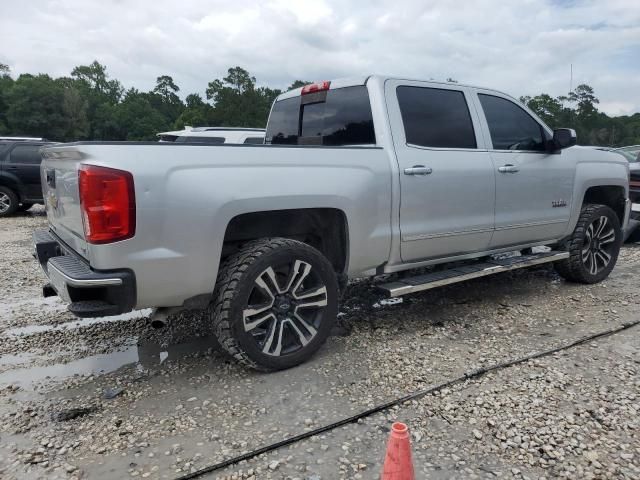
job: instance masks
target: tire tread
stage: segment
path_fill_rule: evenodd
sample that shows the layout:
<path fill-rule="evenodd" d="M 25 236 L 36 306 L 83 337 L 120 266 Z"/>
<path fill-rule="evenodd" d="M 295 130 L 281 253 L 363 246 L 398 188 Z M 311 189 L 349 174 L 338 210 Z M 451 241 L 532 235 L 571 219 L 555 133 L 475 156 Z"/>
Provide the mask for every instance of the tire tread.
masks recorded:
<path fill-rule="evenodd" d="M 554 266 L 557 272 L 565 279 L 573 282 L 589 284 L 595 283 L 593 278 L 587 273 L 583 265 L 581 255 L 582 245 L 585 234 L 593 215 L 600 209 L 610 209 L 610 207 L 600 204 L 585 204 L 581 210 L 579 218 L 575 228 L 572 234 L 566 241 L 564 247 L 570 254 L 569 258 L 556 262 Z M 614 264 L 617 259 L 617 253 L 615 258 L 611 259 Z M 616 232 L 616 236 L 620 238 L 620 232 Z"/>
<path fill-rule="evenodd" d="M 244 274 L 251 264 L 263 255 L 281 248 L 307 246 L 303 243 L 295 240 L 283 238 L 265 238 L 248 242 L 242 250 L 229 257 L 220 268 L 213 297 L 213 301 L 210 311 L 215 333 L 221 346 L 238 362 L 253 369 L 261 371 L 271 371 L 272 369 L 253 361 L 247 354 L 233 335 L 231 321 L 231 303 L 238 290 Z"/>

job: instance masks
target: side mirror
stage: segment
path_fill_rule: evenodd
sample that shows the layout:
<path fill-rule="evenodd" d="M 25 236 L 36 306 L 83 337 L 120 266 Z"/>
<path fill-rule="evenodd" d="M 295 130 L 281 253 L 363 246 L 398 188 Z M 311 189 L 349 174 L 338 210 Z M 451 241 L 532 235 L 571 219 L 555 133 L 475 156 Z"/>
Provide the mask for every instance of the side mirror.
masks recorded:
<path fill-rule="evenodd" d="M 577 139 L 576 133 L 574 129 L 564 128 L 558 128 L 553 131 L 553 137 L 551 141 L 551 150 L 555 151 L 567 148 L 576 145 Z"/>

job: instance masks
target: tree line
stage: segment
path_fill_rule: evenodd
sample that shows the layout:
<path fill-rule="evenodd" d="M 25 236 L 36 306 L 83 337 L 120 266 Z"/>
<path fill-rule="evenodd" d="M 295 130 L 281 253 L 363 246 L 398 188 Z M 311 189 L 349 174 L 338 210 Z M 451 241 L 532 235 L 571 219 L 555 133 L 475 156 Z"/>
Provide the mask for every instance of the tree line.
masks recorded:
<path fill-rule="evenodd" d="M 55 141 L 96 140 L 156 140 L 156 133 L 191 126 L 264 127 L 273 101 L 282 90 L 256 86 L 256 79 L 241 67 L 230 68 L 226 77 L 209 82 L 206 91 L 206 100 L 196 93 L 188 94 L 183 101 L 179 95 L 180 89 L 169 74 L 157 77 L 155 86 L 151 91 L 143 92 L 135 88 L 125 89 L 120 81 L 110 78 L 104 65 L 95 61 L 91 64 L 74 67 L 69 77 L 53 78 L 46 74 L 21 74 L 14 80 L 7 65 L 0 64 L 0 135 L 44 137 Z M 297 80 L 290 85 L 289 90 L 310 83 Z"/>
<path fill-rule="evenodd" d="M 196 93 L 188 94 L 183 100 L 179 94 L 180 90 L 170 75 L 157 76 L 155 87 L 151 91 L 143 92 L 135 88 L 125 89 L 120 81 L 109 77 L 106 67 L 95 60 L 92 64 L 76 66 L 68 77 L 53 78 L 46 74 L 21 74 L 15 79 L 6 65 L 0 64 L 0 135 L 29 136 L 44 137 L 55 141 L 94 140 L 154 140 L 158 132 L 182 128 L 188 126 L 265 127 L 271 104 L 281 90 L 257 85 L 256 80 L 248 71 L 240 67 L 229 68 L 226 77 L 208 82 L 205 98 Z M 610 117 L 596 108 L 599 102 L 591 86 L 580 85 L 567 95 L 554 98 L 547 94 L 519 98 L 552 127 L 568 127 L 577 129 L 579 144 L 610 146 L 640 144 L 640 112 L 630 116 Z M 296 80 L 286 90 L 296 88 L 310 82 Z"/>
<path fill-rule="evenodd" d="M 533 97 L 527 96 L 520 97 L 520 101 L 525 104 L 552 128 L 565 127 L 576 129 L 579 144 L 615 147 L 640 144 L 640 112 L 630 115 L 611 117 L 597 109 L 599 102 L 592 87 L 582 83 L 567 95 L 554 98 L 547 94 L 541 94 Z"/>

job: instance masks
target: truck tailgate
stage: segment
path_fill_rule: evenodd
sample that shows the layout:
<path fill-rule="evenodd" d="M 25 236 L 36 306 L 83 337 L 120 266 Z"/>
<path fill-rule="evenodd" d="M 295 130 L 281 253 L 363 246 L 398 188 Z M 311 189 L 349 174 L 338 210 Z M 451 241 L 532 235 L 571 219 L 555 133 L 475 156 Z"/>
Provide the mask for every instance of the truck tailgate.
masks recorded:
<path fill-rule="evenodd" d="M 83 153 L 75 146 L 58 146 L 42 149 L 43 160 L 41 167 L 42 185 L 46 211 L 51 231 L 76 252 L 82 256 L 88 258 L 87 244 L 84 238 L 83 223 L 79 197 L 78 178 L 78 168 L 83 158 Z"/>

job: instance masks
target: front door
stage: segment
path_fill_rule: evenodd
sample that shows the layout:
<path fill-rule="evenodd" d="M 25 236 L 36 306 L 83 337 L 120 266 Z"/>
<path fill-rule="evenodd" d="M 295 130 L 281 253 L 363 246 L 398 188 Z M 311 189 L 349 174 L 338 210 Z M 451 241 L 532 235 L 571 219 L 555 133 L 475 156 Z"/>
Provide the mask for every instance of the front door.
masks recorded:
<path fill-rule="evenodd" d="M 487 250 L 494 227 L 495 175 L 492 161 L 484 146 L 479 126 L 479 120 L 474 107 L 468 107 L 469 90 L 456 85 L 389 80 L 385 87 L 395 149 L 399 168 L 401 197 L 400 206 L 401 255 L 403 263 Z"/>
<path fill-rule="evenodd" d="M 510 99 L 495 92 L 478 91 L 478 108 L 484 115 L 486 136 L 490 138 L 493 147 L 490 151 L 496 173 L 496 211 L 495 216 L 496 230 L 491 241 L 491 248 L 498 248 L 559 238 L 566 230 L 570 217 L 575 165 L 561 152 L 549 153 L 545 145 L 551 134 L 525 110 Z"/>

